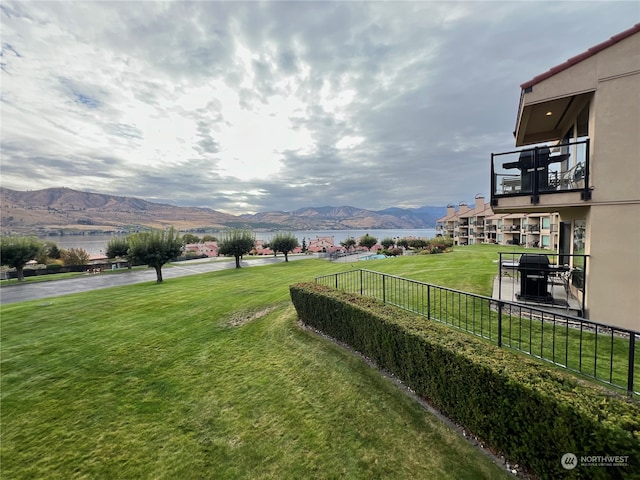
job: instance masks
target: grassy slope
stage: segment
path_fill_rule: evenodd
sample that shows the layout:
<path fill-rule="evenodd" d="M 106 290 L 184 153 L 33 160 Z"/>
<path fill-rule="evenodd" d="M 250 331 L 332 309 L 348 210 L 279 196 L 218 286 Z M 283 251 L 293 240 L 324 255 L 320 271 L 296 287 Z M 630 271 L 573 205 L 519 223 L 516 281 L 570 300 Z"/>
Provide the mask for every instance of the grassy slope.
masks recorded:
<path fill-rule="evenodd" d="M 313 260 L 208 274 L 167 281 L 164 285 L 148 283 L 61 297 L 42 307 L 38 301 L 2 306 L 2 436 L 1 449 L 2 477 L 10 478 L 499 478 L 508 476 L 423 410 L 363 362 L 331 344 L 299 329 L 288 296 L 288 285 L 334 271 L 365 267 L 432 282 L 442 259 L 434 256 L 342 264 Z M 486 293 L 491 273 L 468 277 L 471 292 Z M 442 270 L 439 275 L 445 285 L 450 281 Z M 453 255 L 467 256 L 470 249 Z"/>

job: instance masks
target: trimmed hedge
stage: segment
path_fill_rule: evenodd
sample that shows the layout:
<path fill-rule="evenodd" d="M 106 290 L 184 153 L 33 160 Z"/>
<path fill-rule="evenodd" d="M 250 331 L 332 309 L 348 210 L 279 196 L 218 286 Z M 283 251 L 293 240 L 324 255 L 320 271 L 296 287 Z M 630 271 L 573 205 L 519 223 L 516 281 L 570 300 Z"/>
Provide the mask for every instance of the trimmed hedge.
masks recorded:
<path fill-rule="evenodd" d="M 630 399 L 533 359 L 496 346 L 477 338 L 377 301 L 314 284 L 295 284 L 290 287 L 291 298 L 301 321 L 352 347 L 372 360 L 381 368 L 391 373 L 449 417 L 461 424 L 511 460 L 524 466 L 541 478 L 592 478 L 597 479 L 640 478 L 640 405 Z M 574 453 L 580 462 L 580 456 L 609 455 L 628 456 L 628 466 L 610 467 L 579 466 L 572 470 L 563 469 L 560 458 L 566 453 Z"/>

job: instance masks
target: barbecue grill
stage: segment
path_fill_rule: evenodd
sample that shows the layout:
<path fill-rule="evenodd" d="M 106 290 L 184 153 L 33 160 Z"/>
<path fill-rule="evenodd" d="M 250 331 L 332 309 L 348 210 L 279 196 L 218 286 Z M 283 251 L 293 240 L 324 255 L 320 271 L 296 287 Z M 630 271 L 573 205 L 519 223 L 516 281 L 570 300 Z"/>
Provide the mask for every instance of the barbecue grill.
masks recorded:
<path fill-rule="evenodd" d="M 517 298 L 541 302 L 550 302 L 554 300 L 548 290 L 549 280 L 549 275 L 551 268 L 547 255 L 541 254 L 523 254 L 520 258 L 518 268 L 520 275 L 520 293 Z"/>

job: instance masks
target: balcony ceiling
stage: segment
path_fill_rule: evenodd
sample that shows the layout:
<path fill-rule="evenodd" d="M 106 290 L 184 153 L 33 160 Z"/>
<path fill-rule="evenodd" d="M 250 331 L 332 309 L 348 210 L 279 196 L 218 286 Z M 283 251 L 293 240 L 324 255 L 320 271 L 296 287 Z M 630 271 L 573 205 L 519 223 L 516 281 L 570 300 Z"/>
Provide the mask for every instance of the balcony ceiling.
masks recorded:
<path fill-rule="evenodd" d="M 593 93 L 588 93 L 552 99 L 542 102 L 526 105 L 526 94 L 524 94 L 522 111 L 520 113 L 516 127 L 516 146 L 521 146 L 559 140 L 563 137 L 567 130 L 576 120 L 578 113 L 582 111 Z"/>

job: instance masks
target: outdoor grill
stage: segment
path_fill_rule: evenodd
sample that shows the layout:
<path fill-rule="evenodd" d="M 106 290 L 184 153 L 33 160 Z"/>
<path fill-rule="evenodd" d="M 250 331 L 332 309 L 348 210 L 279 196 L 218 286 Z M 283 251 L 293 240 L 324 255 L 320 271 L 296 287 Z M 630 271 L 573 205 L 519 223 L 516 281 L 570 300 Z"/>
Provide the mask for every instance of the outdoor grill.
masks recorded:
<path fill-rule="evenodd" d="M 552 301 L 552 297 L 548 290 L 549 280 L 549 274 L 551 269 L 547 255 L 541 254 L 523 254 L 520 258 L 518 268 L 520 276 L 520 294 L 518 297 L 522 299 L 543 302 L 547 302 Z"/>

